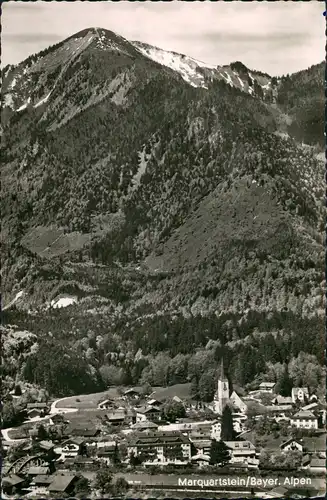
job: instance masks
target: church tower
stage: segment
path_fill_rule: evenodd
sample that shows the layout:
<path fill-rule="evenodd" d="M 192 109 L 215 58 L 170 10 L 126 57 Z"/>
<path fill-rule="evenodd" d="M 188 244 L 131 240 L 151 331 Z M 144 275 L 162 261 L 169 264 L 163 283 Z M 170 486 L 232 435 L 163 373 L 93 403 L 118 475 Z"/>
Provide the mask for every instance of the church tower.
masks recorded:
<path fill-rule="evenodd" d="M 216 393 L 214 399 L 214 411 L 220 415 L 222 415 L 224 407 L 229 403 L 229 383 L 224 371 L 223 358 L 220 365 L 220 371 L 218 381 L 218 385 Z"/>

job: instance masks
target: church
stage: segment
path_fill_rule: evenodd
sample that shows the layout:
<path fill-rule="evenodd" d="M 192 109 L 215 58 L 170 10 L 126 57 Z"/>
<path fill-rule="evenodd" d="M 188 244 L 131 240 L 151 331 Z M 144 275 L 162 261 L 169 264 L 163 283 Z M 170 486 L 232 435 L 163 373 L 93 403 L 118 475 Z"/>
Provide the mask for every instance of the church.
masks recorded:
<path fill-rule="evenodd" d="M 218 382 L 217 390 L 214 396 L 213 407 L 213 411 L 221 416 L 226 405 L 230 404 L 229 383 L 228 379 L 225 374 L 224 368 L 223 358 L 221 361 Z"/>

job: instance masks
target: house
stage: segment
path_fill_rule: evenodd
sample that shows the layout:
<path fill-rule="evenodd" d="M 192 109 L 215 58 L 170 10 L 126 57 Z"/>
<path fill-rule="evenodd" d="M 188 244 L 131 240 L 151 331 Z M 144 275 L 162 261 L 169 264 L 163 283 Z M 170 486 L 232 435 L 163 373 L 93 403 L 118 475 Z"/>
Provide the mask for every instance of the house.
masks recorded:
<path fill-rule="evenodd" d="M 51 416 L 49 420 L 50 425 L 58 425 L 64 423 L 65 423 L 65 419 L 63 415 L 61 414 L 55 414 Z"/>
<path fill-rule="evenodd" d="M 204 439 L 190 438 L 194 446 L 199 454 L 210 454 L 211 444 L 211 439 Z"/>
<path fill-rule="evenodd" d="M 290 422 L 292 426 L 296 426 L 297 428 L 308 429 L 318 429 L 318 419 L 311 411 L 305 410 L 301 410 L 291 417 Z"/>
<path fill-rule="evenodd" d="M 248 406 L 244 400 L 234 391 L 233 391 L 230 397 L 230 402 L 231 402 L 233 407 L 239 410 L 243 413 L 246 413 L 248 408 Z"/>
<path fill-rule="evenodd" d="M 73 465 L 74 469 L 79 470 L 93 470 L 98 467 L 98 465 L 96 461 L 93 457 L 85 456 L 78 456 L 71 460 L 73 460 Z"/>
<path fill-rule="evenodd" d="M 293 402 L 292 397 L 284 397 L 280 395 L 277 395 L 272 401 L 272 405 L 280 406 L 281 405 L 283 406 L 287 405 L 292 405 Z"/>
<path fill-rule="evenodd" d="M 48 489 L 49 493 L 65 493 L 69 494 L 73 492 L 74 486 L 78 478 L 78 477 L 74 475 L 64 474 L 60 474 L 56 475 L 52 483 L 50 484 Z"/>
<path fill-rule="evenodd" d="M 110 399 L 106 399 L 98 404 L 98 409 L 102 409 L 101 410 L 105 409 L 109 409 L 113 407 L 114 407 L 114 401 Z"/>
<path fill-rule="evenodd" d="M 106 447 L 104 447 L 98 450 L 96 454 L 97 458 L 108 465 L 112 463 L 115 459 L 117 456 L 117 452 L 118 452 L 117 448 L 117 444 L 114 440 L 110 443 L 108 442 Z"/>
<path fill-rule="evenodd" d="M 28 490 L 35 495 L 47 495 L 48 493 L 48 488 L 51 483 L 54 479 L 54 475 L 38 475 L 33 478 L 33 479 L 30 484 Z"/>
<path fill-rule="evenodd" d="M 315 472 L 326 472 L 326 460 L 321 458 L 312 458 L 310 463 L 309 466 L 310 471 Z"/>
<path fill-rule="evenodd" d="M 280 445 L 280 448 L 282 452 L 291 451 L 303 451 L 303 444 L 300 442 L 292 438 L 284 442 Z"/>
<path fill-rule="evenodd" d="M 211 425 L 210 435 L 211 439 L 215 439 L 215 440 L 219 441 L 221 436 L 221 420 L 219 419 L 217 420 L 215 420 Z"/>
<path fill-rule="evenodd" d="M 61 445 L 60 445 L 54 449 L 55 453 L 59 455 L 62 460 L 65 460 L 66 458 L 75 457 L 78 455 L 82 455 L 85 453 L 86 449 L 85 443 L 85 439 L 81 437 L 73 437 L 63 442 Z"/>
<path fill-rule="evenodd" d="M 107 413 L 105 417 L 108 422 L 112 425 L 117 426 L 125 424 L 127 425 L 133 423 L 135 423 L 137 419 L 135 411 L 133 410 L 128 409 L 124 408 L 121 408 L 117 409 Z"/>
<path fill-rule="evenodd" d="M 160 432 L 156 433 L 140 434 L 131 438 L 127 445 L 128 457 L 134 456 L 140 457 L 143 461 L 143 465 L 170 465 L 168 464 L 183 465 L 189 463 L 191 456 L 191 443 L 189 439 L 179 432 L 173 432 L 167 433 Z"/>
<path fill-rule="evenodd" d="M 195 454 L 192 458 L 191 456 L 191 463 L 196 465 L 199 467 L 204 467 L 209 465 L 210 461 L 210 456 L 207 454 L 200 453 L 196 455 Z"/>
<path fill-rule="evenodd" d="M 229 450 L 230 454 L 230 463 L 246 462 L 248 459 L 252 459 L 256 458 L 256 450 L 254 445 L 249 441 L 224 441 L 225 444 Z"/>
<path fill-rule="evenodd" d="M 162 405 L 162 402 L 152 398 L 153 399 L 151 399 L 147 401 L 147 405 L 151 406 L 155 406 L 158 407 Z"/>
<path fill-rule="evenodd" d="M 35 408 L 27 411 L 27 415 L 30 419 L 43 416 L 44 413 L 43 410 Z"/>
<path fill-rule="evenodd" d="M 68 431 L 70 435 L 75 436 L 87 438 L 93 438 L 99 435 L 100 434 L 100 430 L 93 427 L 89 428 L 74 427 L 69 431 Z"/>
<path fill-rule="evenodd" d="M 153 431 L 157 429 L 158 429 L 158 425 L 156 423 L 149 421 L 142 421 L 132 425 L 132 429 L 136 431 L 140 431 L 140 432 L 144 431 L 148 431 L 152 430 Z"/>
<path fill-rule="evenodd" d="M 156 422 L 161 420 L 161 409 L 154 406 L 147 406 L 145 407 L 136 408 L 136 422 L 140 422 L 149 421 Z"/>
<path fill-rule="evenodd" d="M 30 477 L 41 475 L 49 475 L 50 471 L 49 467 L 41 466 L 31 466 L 27 471 L 27 476 Z"/>
<path fill-rule="evenodd" d="M 273 391 L 275 387 L 276 383 L 272 382 L 261 382 L 259 386 L 259 391 L 264 392 L 273 393 Z"/>
<path fill-rule="evenodd" d="M 10 495 L 12 495 L 17 491 L 21 490 L 27 483 L 26 479 L 20 477 L 20 476 L 14 474 L 9 476 L 2 478 L 2 488 L 4 493 Z"/>
<path fill-rule="evenodd" d="M 135 389 L 131 388 L 124 392 L 124 396 L 129 399 L 137 399 L 139 396 L 139 391 Z"/>
<path fill-rule="evenodd" d="M 295 403 L 298 401 L 303 403 L 309 400 L 309 394 L 308 387 L 294 387 L 296 388 L 292 388 L 292 402 Z"/>
<path fill-rule="evenodd" d="M 39 410 L 41 413 L 41 415 L 45 415 L 49 410 L 47 403 L 44 403 L 36 402 L 34 403 L 28 403 L 26 407 L 27 412 L 29 412 L 31 410 Z M 31 416 L 30 418 L 32 418 Z"/>
<path fill-rule="evenodd" d="M 324 432 L 318 435 L 309 437 L 304 437 L 302 440 L 305 452 L 311 455 L 317 455 L 321 458 L 326 458 L 326 433 Z"/>
<path fill-rule="evenodd" d="M 180 403 L 184 404 L 183 400 L 177 396 L 175 396 L 177 395 L 173 396 L 173 398 L 172 398 L 174 402 Z"/>

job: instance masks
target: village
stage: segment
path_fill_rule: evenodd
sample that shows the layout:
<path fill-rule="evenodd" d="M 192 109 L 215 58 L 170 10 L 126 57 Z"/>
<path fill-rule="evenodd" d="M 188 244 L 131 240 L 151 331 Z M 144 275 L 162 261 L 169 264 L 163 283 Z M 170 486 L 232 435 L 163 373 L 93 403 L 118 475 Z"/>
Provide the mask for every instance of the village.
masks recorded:
<path fill-rule="evenodd" d="M 78 408 L 78 397 L 75 408 L 56 407 L 48 402 L 27 403 L 28 421 L 19 427 L 2 431 L 3 468 L 2 485 L 4 499 L 17 496 L 36 497 L 63 495 L 76 496 L 80 487 L 96 491 L 94 484 L 101 471 L 116 479 L 116 494 L 143 489 L 178 489 L 178 477 L 203 477 L 207 474 L 228 477 L 247 475 L 260 477 L 266 475 L 310 477 L 311 488 L 307 489 L 282 486 L 242 490 L 245 496 L 256 495 L 262 498 L 283 498 L 292 494 L 299 498 L 321 493 L 324 489 L 326 452 L 326 405 L 305 387 L 295 387 L 288 398 L 275 393 L 275 382 L 261 382 L 255 391 L 241 395 L 232 390 L 222 363 L 219 369 L 217 390 L 213 402 L 203 403 L 178 394 L 178 387 L 146 394 L 139 388 L 131 388 L 110 397 L 112 390 L 103 395 L 95 408 Z"/>

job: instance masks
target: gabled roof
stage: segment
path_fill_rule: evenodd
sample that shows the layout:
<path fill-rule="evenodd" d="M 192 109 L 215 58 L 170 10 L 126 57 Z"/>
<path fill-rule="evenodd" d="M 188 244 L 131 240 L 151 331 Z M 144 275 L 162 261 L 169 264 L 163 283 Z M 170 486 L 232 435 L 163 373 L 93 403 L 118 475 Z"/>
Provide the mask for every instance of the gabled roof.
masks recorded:
<path fill-rule="evenodd" d="M 136 409 L 137 413 L 145 414 L 148 413 L 156 412 L 157 413 L 162 411 L 158 408 L 154 406 L 147 406 L 145 407 L 141 407 Z"/>
<path fill-rule="evenodd" d="M 132 425 L 132 429 L 157 429 L 158 427 L 158 425 L 153 422 L 147 421 L 143 422 L 139 422 Z"/>
<path fill-rule="evenodd" d="M 69 443 L 75 444 L 79 446 L 84 443 L 85 443 L 85 439 L 83 437 L 77 436 L 76 437 L 72 437 L 68 439 L 62 443 L 61 444 L 62 447 L 66 445 L 67 444 L 71 444 Z"/>
<path fill-rule="evenodd" d="M 265 387 L 263 386 L 267 387 L 272 388 L 277 384 L 274 382 L 261 382 L 259 386 L 260 387 Z"/>
<path fill-rule="evenodd" d="M 297 395 L 299 391 L 304 391 L 302 392 L 309 396 L 309 392 L 308 387 L 293 387 L 292 390 L 292 395 Z"/>
<path fill-rule="evenodd" d="M 204 461 L 209 462 L 210 460 L 210 459 L 209 455 L 205 454 L 198 454 L 191 457 L 192 462 L 193 461 Z"/>
<path fill-rule="evenodd" d="M 310 411 L 306 410 L 301 410 L 294 414 L 292 418 L 307 419 L 314 419 L 318 418 Z"/>
<path fill-rule="evenodd" d="M 50 449 L 54 448 L 55 445 L 54 444 L 52 441 L 48 441 L 44 440 L 38 443 L 41 448 L 46 450 L 50 450 Z"/>
<path fill-rule="evenodd" d="M 295 442 L 300 445 L 303 446 L 303 444 L 299 441 L 293 438 L 291 438 L 286 441 L 280 444 L 280 448 L 283 448 L 289 444 L 293 442 Z"/>
<path fill-rule="evenodd" d="M 30 467 L 27 472 L 28 475 L 47 475 L 49 472 L 49 467 L 44 467 L 32 466 L 34 467 Z"/>
<path fill-rule="evenodd" d="M 64 492 L 75 479 L 77 477 L 74 475 L 59 475 L 55 477 L 54 481 L 50 484 L 49 488 L 49 492 L 53 491 L 54 492 Z"/>
<path fill-rule="evenodd" d="M 70 433 L 72 436 L 95 437 L 99 432 L 99 430 L 95 428 L 77 428 L 79 427 L 71 429 Z"/>
<path fill-rule="evenodd" d="M 12 475 L 1 478 L 4 485 L 13 486 L 20 484 L 24 482 L 24 479 L 18 476 L 19 475 L 12 474 Z"/>
<path fill-rule="evenodd" d="M 224 441 L 225 445 L 229 448 L 233 450 L 255 450 L 255 446 L 249 441 Z"/>
<path fill-rule="evenodd" d="M 51 484 L 52 480 L 53 482 L 54 476 L 52 475 L 38 475 L 33 479 L 33 483 L 36 484 Z"/>
<path fill-rule="evenodd" d="M 27 409 L 34 409 L 38 408 L 43 409 L 48 407 L 47 403 L 41 402 L 36 402 L 34 403 L 27 403 Z"/>

